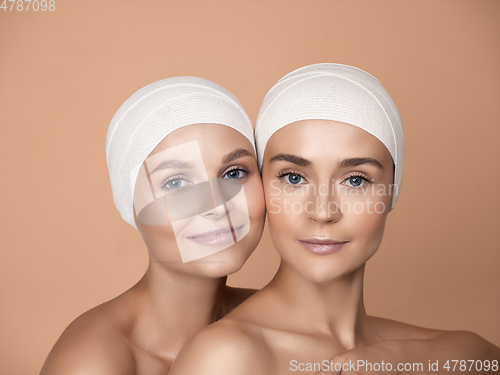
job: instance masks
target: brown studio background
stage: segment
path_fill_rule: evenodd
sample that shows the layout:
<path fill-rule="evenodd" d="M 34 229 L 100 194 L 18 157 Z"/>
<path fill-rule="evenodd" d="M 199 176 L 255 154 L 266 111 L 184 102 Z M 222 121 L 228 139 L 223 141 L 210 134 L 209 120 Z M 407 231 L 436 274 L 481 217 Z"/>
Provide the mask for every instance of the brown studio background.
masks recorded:
<path fill-rule="evenodd" d="M 121 219 L 113 203 L 105 158 L 105 136 L 110 119 L 122 102 L 136 90 L 156 80 L 179 75 L 201 76 L 223 85 L 239 98 L 254 121 L 267 90 L 285 74 L 301 66 L 321 62 L 339 62 L 357 66 L 376 76 L 393 96 L 403 118 L 406 138 L 406 159 L 401 197 L 389 218 L 381 249 L 367 265 L 366 304 L 368 313 L 433 328 L 472 330 L 500 346 L 500 206 L 499 202 L 500 166 L 500 1 L 263 1 L 69 1 L 56 0 L 55 12 L 0 11 L 0 215 L 0 373 L 12 375 L 37 373 L 57 337 L 76 316 L 126 290 L 140 278 L 147 266 L 147 251 L 138 232 Z M 276 271 L 279 259 L 266 232 L 260 245 L 243 269 L 229 278 L 230 285 L 259 288 L 267 283 Z"/>

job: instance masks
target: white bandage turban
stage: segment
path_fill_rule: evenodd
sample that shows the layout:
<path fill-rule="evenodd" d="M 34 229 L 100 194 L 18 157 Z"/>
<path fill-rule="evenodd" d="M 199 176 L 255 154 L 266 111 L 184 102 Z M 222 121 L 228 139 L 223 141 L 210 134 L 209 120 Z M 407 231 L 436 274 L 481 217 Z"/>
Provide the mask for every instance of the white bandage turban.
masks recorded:
<path fill-rule="evenodd" d="M 264 99 L 257 118 L 255 133 L 258 161 L 261 168 L 266 145 L 272 135 L 284 126 L 297 121 L 311 119 L 318 119 L 338 121 L 356 126 L 368 132 L 379 139 L 386 147 L 392 157 L 395 166 L 393 195 L 390 210 L 394 208 L 399 194 L 402 178 L 404 159 L 404 136 L 401 118 L 395 104 L 380 82 L 375 78 L 361 69 L 341 64 L 326 63 L 307 66 L 296 70 L 286 75 L 273 86 Z"/>
<path fill-rule="evenodd" d="M 140 89 L 124 102 L 113 116 L 107 132 L 106 147 L 107 163 L 114 202 L 122 218 L 137 229 L 134 219 L 133 206 L 134 188 L 140 166 L 147 157 L 164 138 L 174 131 L 185 126 L 204 123 L 214 123 L 228 126 L 241 133 L 254 145 L 253 127 L 250 119 L 238 99 L 222 87 L 208 80 L 196 77 L 174 77 L 155 82 Z"/>

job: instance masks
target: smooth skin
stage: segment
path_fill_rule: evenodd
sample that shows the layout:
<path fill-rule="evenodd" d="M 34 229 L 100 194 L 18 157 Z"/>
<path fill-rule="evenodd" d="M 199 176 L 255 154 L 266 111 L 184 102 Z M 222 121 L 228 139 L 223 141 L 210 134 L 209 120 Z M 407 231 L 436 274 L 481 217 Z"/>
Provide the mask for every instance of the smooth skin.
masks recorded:
<path fill-rule="evenodd" d="M 306 120 L 290 124 L 275 133 L 266 145 L 262 174 L 271 238 L 282 259 L 279 269 L 271 282 L 232 311 L 223 319 L 203 329 L 187 342 L 179 354 L 171 370 L 170 375 L 290 374 L 293 360 L 295 364 L 328 361 L 343 363 L 347 360 L 364 359 L 373 363 L 390 362 L 394 365 L 416 361 L 427 364 L 428 360 L 467 359 L 500 359 L 500 349 L 472 333 L 460 331 L 452 332 L 422 328 L 390 320 L 368 316 L 363 303 L 363 280 L 366 261 L 374 255 L 381 242 L 392 197 L 393 165 L 390 153 L 376 137 L 352 125 L 326 120 Z M 312 238 L 326 238 L 337 241 L 347 241 L 340 250 L 329 254 L 312 253 L 302 243 Z M 335 194 L 322 194 L 312 188 L 330 184 Z M 318 369 L 308 371 L 295 368 L 294 373 L 314 374 Z M 330 204 L 331 210 L 320 209 Z M 380 166 L 366 160 L 376 160 Z"/>
<path fill-rule="evenodd" d="M 217 124 L 196 124 L 179 129 L 169 135 L 151 152 L 150 156 L 174 146 L 197 140 L 206 170 L 209 178 L 238 178 L 242 183 L 248 205 L 250 230 L 248 234 L 239 242 L 215 254 L 187 263 L 182 263 L 172 226 L 146 225 L 138 221 L 134 210 L 136 224 L 148 250 L 149 264 L 147 271 L 138 283 L 117 297 L 90 310 L 73 321 L 65 330 L 52 349 L 41 370 L 41 375 L 60 375 L 103 374 L 110 375 L 167 374 L 173 362 L 185 341 L 199 329 L 219 319 L 256 291 L 247 289 L 233 288 L 226 285 L 227 275 L 238 271 L 256 247 L 261 238 L 265 217 L 265 207 L 261 180 L 253 147 L 244 136 L 229 127 Z M 178 174 L 176 170 L 162 171 L 164 178 Z"/>

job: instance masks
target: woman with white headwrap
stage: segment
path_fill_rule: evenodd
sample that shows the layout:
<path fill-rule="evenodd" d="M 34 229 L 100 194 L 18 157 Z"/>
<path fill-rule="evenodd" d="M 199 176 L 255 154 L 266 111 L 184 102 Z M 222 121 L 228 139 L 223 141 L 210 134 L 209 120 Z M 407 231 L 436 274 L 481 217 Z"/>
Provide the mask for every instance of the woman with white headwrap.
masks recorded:
<path fill-rule="evenodd" d="M 368 316 L 363 303 L 363 282 L 365 263 L 377 250 L 382 240 L 387 215 L 395 206 L 401 188 L 404 154 L 404 137 L 401 119 L 394 102 L 378 80 L 360 69 L 340 64 L 317 64 L 299 69 L 285 76 L 269 91 L 262 104 L 256 124 L 256 142 L 263 183 L 271 237 L 281 259 L 280 267 L 272 281 L 221 320 L 203 329 L 186 343 L 171 369 L 171 375 L 188 374 L 287 374 L 291 372 L 312 373 L 322 370 L 363 373 L 386 371 L 401 371 L 397 362 L 410 362 L 416 356 L 404 356 L 403 347 L 421 350 L 424 342 L 423 368 L 404 368 L 406 372 L 429 372 L 428 360 L 465 354 L 477 355 L 473 350 L 475 344 L 482 345 L 488 358 L 495 358 L 499 349 L 472 334 L 457 344 L 462 350 L 447 347 L 448 341 L 439 341 L 443 331 L 428 329 Z M 388 351 L 396 362 L 382 365 Z"/>
<path fill-rule="evenodd" d="M 262 235 L 265 213 L 262 186 L 256 159 L 252 124 L 241 104 L 231 93 L 210 81 L 194 77 L 175 77 L 156 82 L 137 91 L 119 108 L 109 125 L 106 142 L 106 156 L 114 202 L 122 218 L 140 232 L 149 253 L 149 266 L 144 276 L 136 285 L 117 297 L 85 313 L 72 322 L 57 341 L 42 369 L 42 374 L 166 374 L 185 340 L 198 329 L 220 318 L 250 295 L 253 291 L 225 286 L 227 275 L 238 271 L 257 245 Z"/>

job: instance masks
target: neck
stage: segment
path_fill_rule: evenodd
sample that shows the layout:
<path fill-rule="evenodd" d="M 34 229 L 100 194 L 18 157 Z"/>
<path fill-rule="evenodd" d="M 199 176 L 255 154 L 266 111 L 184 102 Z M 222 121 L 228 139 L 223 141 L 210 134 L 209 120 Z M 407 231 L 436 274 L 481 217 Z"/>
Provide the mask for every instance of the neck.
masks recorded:
<path fill-rule="evenodd" d="M 306 277 L 298 272 L 282 260 L 277 274 L 266 288 L 273 294 L 284 310 L 284 314 L 290 318 L 294 327 L 310 333 L 321 334 L 330 336 L 347 350 L 359 346 L 367 345 L 381 339 L 374 329 L 369 324 L 363 301 L 363 287 L 364 265 L 349 274 L 327 282 L 319 283 Z"/>
<path fill-rule="evenodd" d="M 218 319 L 224 309 L 224 297 L 226 277 L 216 279 L 181 273 L 165 269 L 161 264 L 151 261 L 145 275 L 133 288 L 136 296 L 136 311 L 138 311 L 133 328 L 135 339 L 141 346 L 166 358 L 175 358 L 184 343 L 194 332 Z"/>

